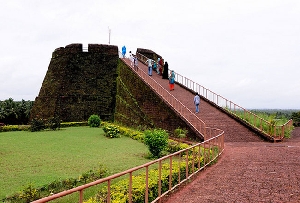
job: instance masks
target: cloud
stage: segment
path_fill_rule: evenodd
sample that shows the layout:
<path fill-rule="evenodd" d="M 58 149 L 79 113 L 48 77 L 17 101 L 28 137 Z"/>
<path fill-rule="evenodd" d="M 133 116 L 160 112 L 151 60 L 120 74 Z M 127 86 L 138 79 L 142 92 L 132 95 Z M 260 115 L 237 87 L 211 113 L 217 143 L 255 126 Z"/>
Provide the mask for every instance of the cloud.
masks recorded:
<path fill-rule="evenodd" d="M 0 22 L 1 30 L 0 37 L 2 48 L 0 52 L 0 100 L 11 97 L 17 100 L 23 99 L 34 100 L 38 93 L 47 70 L 53 49 L 73 43 L 81 43 L 85 46 L 90 43 L 108 44 L 109 36 L 108 29 L 111 29 L 111 43 L 120 47 L 126 45 L 128 51 L 135 51 L 137 47 L 150 49 L 163 56 L 168 61 L 170 68 L 238 104 L 247 108 L 299 108 L 299 68 L 300 60 L 298 56 L 300 51 L 300 2 L 296 0 L 245 0 L 241 1 L 231 0 L 226 1 L 218 0 L 213 1 L 193 0 L 187 2 L 176 0 L 155 1 L 135 0 L 122 1 L 118 0 L 107 0 L 67 1 L 49 0 L 42 1 L 32 0 L 25 1 L 17 0 L 11 0 L 2 3 L 0 9 Z"/>

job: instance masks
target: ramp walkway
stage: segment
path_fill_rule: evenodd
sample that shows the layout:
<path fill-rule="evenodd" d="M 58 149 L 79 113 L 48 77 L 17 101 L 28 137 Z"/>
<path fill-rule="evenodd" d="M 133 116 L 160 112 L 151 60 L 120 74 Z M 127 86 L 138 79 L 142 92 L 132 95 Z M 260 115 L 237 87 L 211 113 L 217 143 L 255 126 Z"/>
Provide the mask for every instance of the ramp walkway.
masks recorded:
<path fill-rule="evenodd" d="M 192 182 L 180 188 L 163 200 L 163 202 L 172 203 L 179 203 L 186 202 L 188 203 L 235 202 L 300 202 L 300 128 L 297 128 L 293 131 L 291 139 L 286 139 L 279 143 L 272 143 L 264 141 L 257 133 L 243 125 L 205 100 L 201 100 L 200 109 L 200 113 L 195 115 L 205 122 L 208 127 L 215 127 L 224 130 L 225 134 L 225 149 L 217 164 L 206 168 L 197 175 Z M 175 84 L 175 90 L 169 92 L 193 112 L 195 111 L 193 100 L 194 94 L 181 86 Z M 164 79 L 154 72 L 151 77 L 163 87 L 168 90 L 168 80 Z M 139 63 L 139 68 L 147 72 L 148 67 L 142 63 Z M 123 59 L 127 63 L 130 67 L 130 59 Z M 169 69 L 172 69 L 172 65 Z"/>

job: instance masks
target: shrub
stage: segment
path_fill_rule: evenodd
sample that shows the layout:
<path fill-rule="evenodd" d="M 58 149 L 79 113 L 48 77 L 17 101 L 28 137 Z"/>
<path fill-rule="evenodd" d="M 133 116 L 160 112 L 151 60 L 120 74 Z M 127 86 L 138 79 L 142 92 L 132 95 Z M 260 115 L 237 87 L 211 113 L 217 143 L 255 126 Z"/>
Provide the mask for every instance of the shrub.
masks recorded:
<path fill-rule="evenodd" d="M 59 117 L 52 117 L 48 119 L 47 122 L 47 127 L 51 129 L 52 130 L 60 129 L 60 121 Z"/>
<path fill-rule="evenodd" d="M 91 115 L 88 120 L 88 125 L 91 127 L 99 127 L 100 125 L 101 120 L 99 116 L 97 115 Z"/>
<path fill-rule="evenodd" d="M 111 138 L 119 138 L 120 136 L 119 134 L 120 132 L 117 126 L 107 123 L 109 124 L 105 124 L 102 128 L 105 133 L 105 136 Z"/>
<path fill-rule="evenodd" d="M 99 164 L 98 168 L 91 170 L 88 171 L 84 173 L 77 178 L 69 178 L 61 180 L 55 180 L 52 182 L 48 184 L 41 187 L 36 187 L 32 184 L 27 184 L 29 185 L 24 186 L 20 193 L 14 195 L 3 199 L 3 202 L 31 202 L 31 201 L 39 199 L 43 197 L 49 196 L 49 194 L 56 193 L 76 187 L 105 177 L 109 174 L 108 170 L 104 165 L 100 164 Z"/>
<path fill-rule="evenodd" d="M 36 131 L 40 131 L 46 129 L 48 129 L 55 130 L 60 128 L 60 121 L 59 117 L 52 117 L 48 119 L 37 118 L 33 118 L 31 121 L 30 125 L 30 131 L 34 132 Z"/>
<path fill-rule="evenodd" d="M 179 126 L 178 128 L 174 130 L 174 136 L 178 138 L 185 138 L 188 131 L 185 129 L 181 129 Z"/>
<path fill-rule="evenodd" d="M 30 124 L 31 125 L 30 130 L 32 132 L 44 130 L 46 127 L 44 119 L 40 118 L 33 118 Z"/>
<path fill-rule="evenodd" d="M 189 146 L 188 144 L 182 143 L 169 139 L 168 141 L 168 145 L 166 149 L 169 153 L 173 153 L 181 150 L 184 149 L 188 148 Z"/>
<path fill-rule="evenodd" d="M 198 156 L 193 162 L 191 155 L 188 162 L 188 171 L 187 171 L 185 162 L 173 161 L 171 169 L 170 168 L 170 164 L 167 163 L 162 165 L 161 176 L 161 194 L 169 190 L 170 170 L 172 171 L 172 175 L 171 182 L 172 186 L 179 184 L 179 175 L 181 180 L 186 179 L 186 171 L 190 174 L 193 172 L 193 163 L 194 165 L 194 170 L 198 169 L 198 161 L 201 162 L 200 166 L 204 165 L 204 156 Z M 110 191 L 111 203 L 125 202 L 129 202 L 128 191 L 129 179 L 124 179 L 119 181 L 118 181 L 111 185 Z M 132 177 L 132 202 L 145 202 L 145 184 L 146 174 L 142 173 Z M 158 195 L 159 172 L 158 169 L 153 169 L 149 171 L 148 178 L 148 201 L 150 202 L 154 200 Z M 108 188 L 106 185 L 105 187 L 100 189 L 100 190 L 96 196 L 89 199 L 86 203 L 106 202 Z"/>
<path fill-rule="evenodd" d="M 20 196 L 19 194 L 19 198 L 25 200 L 26 202 L 30 202 L 34 200 L 37 200 L 39 198 L 38 194 L 38 190 L 31 184 L 30 184 L 27 186 L 22 190 Z"/>
<path fill-rule="evenodd" d="M 165 150 L 168 144 L 168 135 L 166 131 L 161 129 L 155 129 L 153 130 L 148 130 L 144 131 L 145 136 L 144 139 L 145 143 L 148 147 L 149 150 L 154 157 L 160 157 L 161 154 L 163 150 Z"/>
<path fill-rule="evenodd" d="M 88 122 L 86 121 L 84 122 L 64 122 L 60 124 L 60 126 L 61 128 L 70 127 L 86 126 L 88 126 Z"/>
<path fill-rule="evenodd" d="M 125 136 L 138 141 L 144 143 L 144 133 L 138 130 L 135 130 L 128 128 L 120 126 L 119 129 L 120 133 Z"/>

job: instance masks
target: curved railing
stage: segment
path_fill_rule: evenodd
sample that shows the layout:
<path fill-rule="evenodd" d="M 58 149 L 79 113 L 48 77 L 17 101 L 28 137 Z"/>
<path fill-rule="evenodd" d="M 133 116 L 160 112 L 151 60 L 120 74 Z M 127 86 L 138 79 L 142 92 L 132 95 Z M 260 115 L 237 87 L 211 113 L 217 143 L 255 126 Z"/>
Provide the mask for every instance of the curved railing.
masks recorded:
<path fill-rule="evenodd" d="M 84 192 L 86 189 L 100 185 L 105 185 L 107 188 L 107 193 L 106 202 L 111 203 L 111 193 L 112 181 L 121 177 L 128 179 L 128 202 L 132 203 L 133 184 L 134 184 L 133 174 L 143 174 L 145 178 L 145 184 L 140 187 L 145 187 L 144 200 L 145 203 L 149 203 L 149 171 L 154 170 L 158 170 L 158 182 L 157 197 L 150 202 L 161 202 L 163 197 L 165 197 L 168 193 L 187 181 L 201 170 L 215 161 L 224 151 L 224 131 L 219 129 L 206 127 L 204 122 L 199 119 L 195 119 L 195 114 L 186 107 L 165 89 L 142 70 L 138 73 L 145 82 L 158 93 L 158 95 L 171 105 L 182 117 L 202 135 L 204 135 L 205 139 L 204 141 L 172 154 L 165 156 L 161 158 L 116 174 L 98 180 L 75 188 L 52 195 L 35 201 L 32 203 L 43 203 L 68 196 L 74 193 L 78 193 L 78 202 L 81 203 L 84 201 Z M 167 164 L 169 168 L 167 178 L 168 176 L 168 188 L 163 190 L 162 186 L 163 178 L 162 174 L 163 168 L 163 164 Z M 181 165 L 182 162 L 184 165 L 184 172 L 179 169 L 178 173 L 173 174 L 174 169 Z M 194 122 L 190 123 L 188 119 L 192 117 Z M 182 172 L 184 175 L 182 178 Z"/>
<path fill-rule="evenodd" d="M 144 199 L 145 203 L 149 203 L 149 174 L 150 170 L 158 170 L 158 196 L 150 202 L 161 202 L 162 198 L 171 191 L 178 187 L 180 185 L 184 183 L 200 171 L 213 162 L 221 155 L 224 150 L 224 132 L 218 129 L 208 128 L 207 131 L 213 137 L 205 141 L 192 146 L 161 158 L 136 167 L 130 169 L 95 181 L 66 191 L 64 191 L 32 202 L 35 203 L 42 203 L 47 202 L 70 195 L 74 193 L 78 193 L 78 202 L 80 203 L 84 202 L 84 191 L 89 188 L 101 185 L 102 184 L 107 186 L 107 194 L 106 201 L 107 203 L 111 202 L 111 192 L 112 181 L 121 177 L 128 179 L 128 202 L 132 203 L 133 177 L 133 173 L 143 175 L 145 178 L 145 185 L 139 186 L 145 188 Z M 169 168 L 168 180 L 169 184 L 167 190 L 163 190 L 162 183 L 163 175 L 162 177 L 163 164 L 168 164 Z M 179 170 L 177 174 L 173 174 L 174 169 L 181 163 L 185 163 L 184 171 Z M 184 172 L 184 177 L 180 176 Z M 176 182 L 172 179 L 178 180 Z"/>

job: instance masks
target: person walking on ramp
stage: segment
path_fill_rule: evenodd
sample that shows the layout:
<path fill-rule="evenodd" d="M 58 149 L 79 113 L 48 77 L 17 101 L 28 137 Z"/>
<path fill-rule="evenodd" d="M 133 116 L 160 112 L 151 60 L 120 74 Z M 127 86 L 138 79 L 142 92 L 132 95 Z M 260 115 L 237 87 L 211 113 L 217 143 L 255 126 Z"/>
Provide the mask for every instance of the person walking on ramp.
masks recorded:
<path fill-rule="evenodd" d="M 152 76 L 152 64 L 153 60 L 149 58 L 149 59 L 146 60 L 146 62 L 148 65 L 148 75 L 151 76 Z"/>
<path fill-rule="evenodd" d="M 175 76 L 175 74 L 173 70 L 172 70 L 169 77 L 169 85 L 170 91 L 174 90 Z"/>
<path fill-rule="evenodd" d="M 196 113 L 199 113 L 200 97 L 198 93 L 199 92 L 196 92 L 196 95 L 194 97 L 194 102 L 196 109 Z"/>

